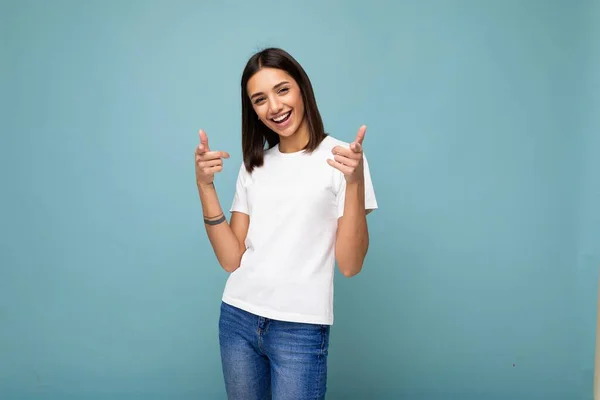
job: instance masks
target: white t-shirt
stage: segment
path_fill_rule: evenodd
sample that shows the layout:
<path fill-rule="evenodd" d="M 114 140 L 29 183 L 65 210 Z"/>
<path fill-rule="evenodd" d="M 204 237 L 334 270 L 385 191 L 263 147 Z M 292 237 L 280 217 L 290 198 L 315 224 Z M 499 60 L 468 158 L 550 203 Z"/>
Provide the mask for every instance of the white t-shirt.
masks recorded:
<path fill-rule="evenodd" d="M 315 151 L 309 154 L 302 151 L 291 153 L 280 153 L 278 145 L 265 151 L 264 164 L 249 174 L 242 163 L 239 172 L 234 199 L 230 211 L 249 214 L 249 228 L 245 242 L 246 250 L 242 258 L 240 267 L 231 273 L 226 284 L 222 299 L 226 303 L 263 317 L 278 320 L 329 325 L 333 324 L 333 286 L 335 258 L 335 243 L 338 220 L 343 214 L 346 182 L 342 173 L 329 165 L 326 160 L 333 157 L 331 151 L 337 144 L 349 148 L 349 144 L 327 136 Z M 363 156 L 365 183 L 365 209 L 377 209 L 377 204 L 366 157 Z"/>

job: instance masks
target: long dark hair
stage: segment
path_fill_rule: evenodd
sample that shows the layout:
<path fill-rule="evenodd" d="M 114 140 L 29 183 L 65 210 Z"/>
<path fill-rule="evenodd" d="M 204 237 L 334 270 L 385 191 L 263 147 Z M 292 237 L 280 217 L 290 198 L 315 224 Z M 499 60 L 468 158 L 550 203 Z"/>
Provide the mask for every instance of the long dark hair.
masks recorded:
<path fill-rule="evenodd" d="M 287 52 L 278 48 L 266 48 L 252 56 L 248 61 L 243 72 L 241 82 L 242 120 L 242 148 L 245 167 L 248 172 L 252 172 L 255 167 L 263 166 L 264 159 L 265 143 L 270 149 L 279 143 L 279 136 L 260 121 L 253 108 L 247 92 L 247 84 L 250 78 L 263 67 L 281 69 L 288 73 L 297 83 L 301 92 L 305 111 L 304 116 L 306 120 L 309 132 L 309 141 L 304 150 L 310 152 L 314 150 L 326 136 L 321 116 L 319 112 L 310 79 L 300 64 Z"/>

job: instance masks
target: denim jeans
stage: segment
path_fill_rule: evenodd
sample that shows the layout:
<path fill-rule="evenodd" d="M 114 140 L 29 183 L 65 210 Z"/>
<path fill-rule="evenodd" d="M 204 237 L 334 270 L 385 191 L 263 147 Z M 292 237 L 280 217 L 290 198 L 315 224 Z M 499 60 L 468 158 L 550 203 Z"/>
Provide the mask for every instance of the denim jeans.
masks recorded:
<path fill-rule="evenodd" d="M 222 302 L 219 324 L 219 338 L 223 373 L 228 400 L 262 400 L 266 399 L 281 400 L 316 400 L 325 398 L 327 374 L 327 362 L 330 326 L 326 325 L 286 322 L 261 317 Z"/>

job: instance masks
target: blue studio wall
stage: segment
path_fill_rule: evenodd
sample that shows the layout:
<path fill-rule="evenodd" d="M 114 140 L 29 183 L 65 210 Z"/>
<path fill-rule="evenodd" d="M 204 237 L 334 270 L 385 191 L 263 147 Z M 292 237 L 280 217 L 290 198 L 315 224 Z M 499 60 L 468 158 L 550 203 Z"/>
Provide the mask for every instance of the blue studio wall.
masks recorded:
<path fill-rule="evenodd" d="M 381 208 L 369 216 L 371 247 L 363 272 L 352 280 L 336 276 L 336 318 L 331 341 L 328 399 L 488 400 L 493 399 L 591 399 L 600 236 L 600 71 L 600 7 L 597 1 L 441 1 L 283 1 L 272 3 L 240 1 L 4 1 L 0 1 L 0 399 L 224 399 L 216 330 L 218 310 L 226 273 L 219 268 L 205 234 L 194 181 L 193 154 L 199 128 L 206 129 L 212 147 L 232 153 L 216 183 L 223 208 L 229 208 L 241 155 L 239 79 L 246 59 L 263 46 L 283 46 L 303 64 L 312 80 L 328 133 L 350 142 L 361 124 L 369 125 L 364 144 Z"/>

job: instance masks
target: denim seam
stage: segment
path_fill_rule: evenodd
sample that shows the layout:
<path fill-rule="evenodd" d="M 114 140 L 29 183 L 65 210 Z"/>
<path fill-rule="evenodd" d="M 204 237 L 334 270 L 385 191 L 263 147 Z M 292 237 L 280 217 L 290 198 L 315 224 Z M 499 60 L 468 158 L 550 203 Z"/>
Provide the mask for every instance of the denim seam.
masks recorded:
<path fill-rule="evenodd" d="M 257 340 L 258 350 L 262 353 L 263 353 L 262 342 L 262 337 L 260 323 L 260 318 L 257 318 L 256 320 L 257 324 L 256 329 L 257 336 Z"/>
<path fill-rule="evenodd" d="M 325 327 L 321 325 L 321 344 L 320 349 L 317 360 L 318 369 L 317 370 L 317 383 L 315 389 L 314 398 L 318 400 L 320 397 L 321 393 L 319 393 L 320 388 L 322 383 L 321 381 L 322 377 L 321 377 L 323 365 L 322 367 L 323 360 L 325 344 L 325 340 L 326 336 Z"/>

